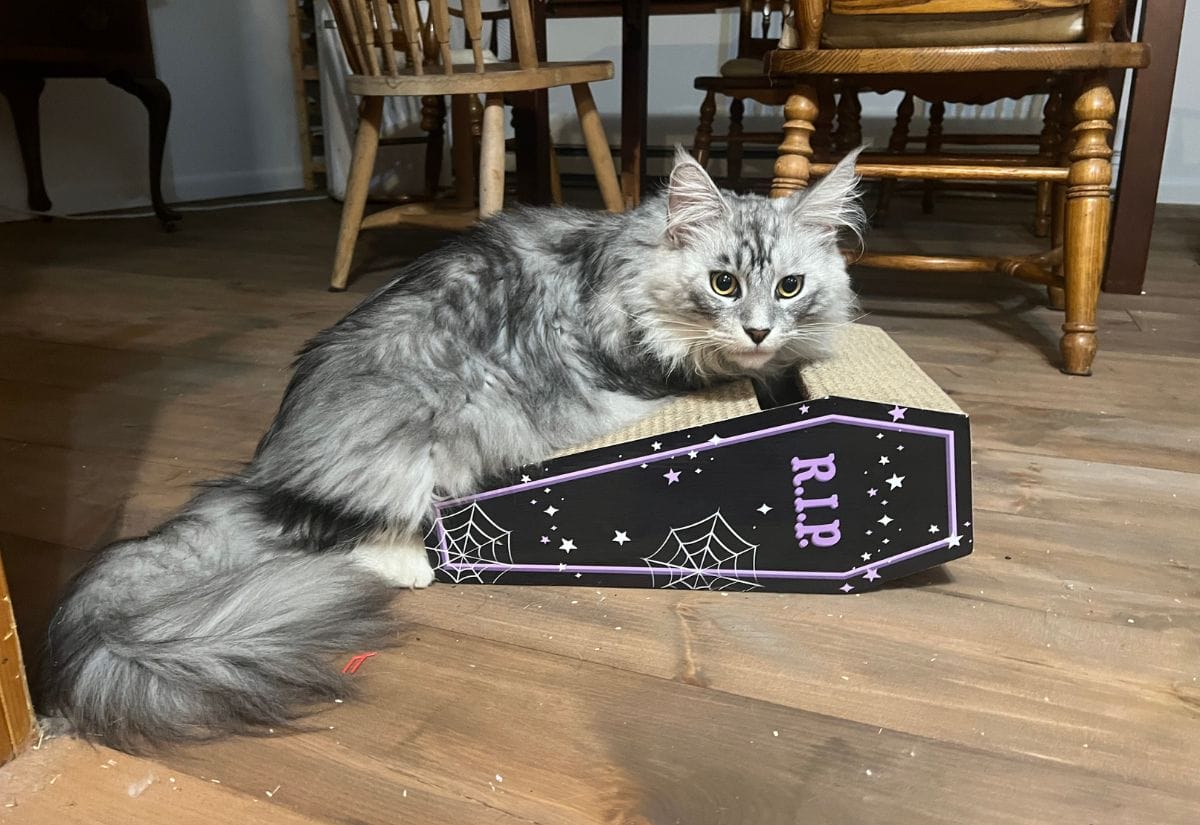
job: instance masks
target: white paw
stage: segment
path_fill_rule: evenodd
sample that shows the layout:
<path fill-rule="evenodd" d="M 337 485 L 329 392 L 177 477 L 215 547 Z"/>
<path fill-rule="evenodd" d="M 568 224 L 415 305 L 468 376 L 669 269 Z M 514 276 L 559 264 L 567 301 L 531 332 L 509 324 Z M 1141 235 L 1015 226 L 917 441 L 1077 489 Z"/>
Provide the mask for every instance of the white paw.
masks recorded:
<path fill-rule="evenodd" d="M 423 544 L 415 539 L 410 543 L 368 543 L 359 546 L 352 551 L 351 558 L 358 564 L 376 574 L 391 586 L 401 588 L 425 588 L 434 582 L 434 573 Z"/>

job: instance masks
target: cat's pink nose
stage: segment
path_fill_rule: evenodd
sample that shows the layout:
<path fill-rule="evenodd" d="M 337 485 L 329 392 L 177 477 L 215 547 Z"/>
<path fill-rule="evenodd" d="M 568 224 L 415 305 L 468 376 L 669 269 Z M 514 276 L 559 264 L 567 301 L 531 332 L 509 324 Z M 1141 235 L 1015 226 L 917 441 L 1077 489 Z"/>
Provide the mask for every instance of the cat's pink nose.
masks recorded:
<path fill-rule="evenodd" d="M 748 336 L 756 345 L 761 343 L 769 334 L 771 330 L 769 329 L 761 329 L 744 327 L 744 330 Z"/>

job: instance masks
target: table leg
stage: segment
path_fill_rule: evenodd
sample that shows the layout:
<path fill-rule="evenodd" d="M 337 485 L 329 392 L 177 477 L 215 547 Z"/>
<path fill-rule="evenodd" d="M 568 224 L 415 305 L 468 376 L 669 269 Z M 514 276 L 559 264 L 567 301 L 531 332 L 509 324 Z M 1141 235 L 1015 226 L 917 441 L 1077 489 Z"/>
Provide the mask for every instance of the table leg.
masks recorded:
<path fill-rule="evenodd" d="M 1132 83 L 1119 168 L 1109 262 L 1103 281 L 1103 289 L 1108 292 L 1139 294 L 1143 287 L 1160 176 L 1184 14 L 1184 0 L 1162 0 L 1143 4 L 1142 30 L 1138 39 L 1151 45 L 1153 54 L 1150 66 L 1135 72 Z"/>
<path fill-rule="evenodd" d="M 646 167 L 648 66 L 649 54 L 649 0 L 622 0 L 621 181 L 626 207 L 630 208 L 637 205 L 641 198 L 641 187 Z"/>
<path fill-rule="evenodd" d="M 40 212 L 48 211 L 52 205 L 45 188 L 40 154 L 39 99 L 45 84 L 41 77 L 22 75 L 0 76 L 0 91 L 8 100 L 14 123 L 26 176 L 28 205 L 32 210 Z"/>
<path fill-rule="evenodd" d="M 507 95 L 513 109 L 512 122 L 517 141 L 515 150 L 517 179 L 517 201 L 530 204 L 545 205 L 552 202 L 552 182 L 553 173 L 550 156 L 553 146 L 550 139 L 548 95 L 546 89 L 532 92 Z M 546 61 L 546 15 L 544 2 L 533 2 L 530 7 L 539 61 Z"/>
<path fill-rule="evenodd" d="M 161 175 L 166 136 L 171 110 L 171 97 L 165 84 L 155 77 L 130 77 L 122 75 L 114 75 L 106 78 L 109 83 L 137 97 L 147 109 L 149 124 L 149 176 L 153 209 L 164 228 L 169 230 L 183 216 L 166 206 L 161 191 Z"/>

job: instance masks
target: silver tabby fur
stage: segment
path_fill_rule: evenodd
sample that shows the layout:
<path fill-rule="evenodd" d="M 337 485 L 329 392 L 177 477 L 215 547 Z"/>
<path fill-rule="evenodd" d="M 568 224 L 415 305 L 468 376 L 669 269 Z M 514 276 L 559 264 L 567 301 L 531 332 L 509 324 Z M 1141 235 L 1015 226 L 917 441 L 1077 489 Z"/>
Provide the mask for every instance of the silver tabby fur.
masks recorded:
<path fill-rule="evenodd" d="M 150 535 L 110 545 L 75 579 L 54 616 L 47 646 L 48 687 L 42 708 L 79 734 L 128 750 L 287 723 L 313 703 L 342 695 L 347 685 L 330 661 L 384 641 L 393 586 L 424 586 L 433 579 L 420 534 L 435 496 L 467 494 L 494 472 L 540 459 L 641 418 L 675 393 L 740 376 L 765 377 L 829 353 L 832 331 L 849 320 L 854 301 L 837 243 L 838 230 L 859 224 L 852 157 L 808 191 L 779 200 L 719 191 L 694 160 L 680 152 L 666 194 L 622 215 L 562 209 L 512 209 L 414 262 L 335 326 L 317 335 L 301 352 L 277 417 L 244 472 L 205 487 L 182 512 Z M 719 297 L 710 284 L 713 271 L 734 273 L 742 286 L 737 297 Z M 804 274 L 802 291 L 787 301 L 776 296 L 781 277 Z M 771 330 L 757 345 L 745 330 Z"/>

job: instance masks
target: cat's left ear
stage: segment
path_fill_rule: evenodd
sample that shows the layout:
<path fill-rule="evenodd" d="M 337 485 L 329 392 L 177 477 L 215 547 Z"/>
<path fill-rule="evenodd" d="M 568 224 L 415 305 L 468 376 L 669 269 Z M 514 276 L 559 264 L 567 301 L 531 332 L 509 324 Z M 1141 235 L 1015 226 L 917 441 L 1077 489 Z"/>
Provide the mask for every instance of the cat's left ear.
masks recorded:
<path fill-rule="evenodd" d="M 674 246 L 682 246 L 702 234 L 706 227 L 719 220 L 727 213 L 728 207 L 718 188 L 701 165 L 681 146 L 677 146 L 674 166 L 671 173 L 667 190 L 667 222 L 666 235 Z"/>
<path fill-rule="evenodd" d="M 861 230 L 866 218 L 859 202 L 859 178 L 855 169 L 856 160 L 864 147 L 859 147 L 845 156 L 826 176 L 808 188 L 795 193 L 782 200 L 779 207 L 789 212 L 803 223 L 820 226 L 834 231 L 847 227 L 857 233 Z"/>

